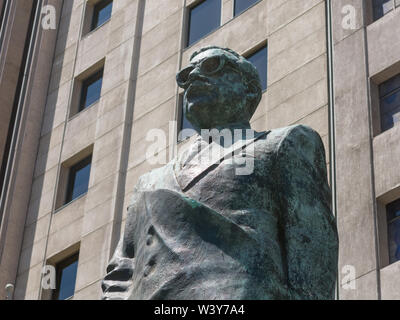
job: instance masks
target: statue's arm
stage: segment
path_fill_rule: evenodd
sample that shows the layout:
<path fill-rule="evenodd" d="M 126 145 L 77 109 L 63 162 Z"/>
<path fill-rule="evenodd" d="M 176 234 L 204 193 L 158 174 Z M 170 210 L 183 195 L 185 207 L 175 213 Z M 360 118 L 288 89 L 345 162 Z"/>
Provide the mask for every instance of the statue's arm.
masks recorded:
<path fill-rule="evenodd" d="M 280 216 L 283 239 L 283 244 L 289 292 L 289 297 L 293 299 L 330 299 L 334 297 L 334 292 L 337 269 L 338 242 L 336 225 L 331 209 L 331 192 L 328 184 L 326 166 L 324 146 L 318 133 L 306 126 L 295 126 L 290 128 L 278 147 L 277 158 L 279 189 Z"/>

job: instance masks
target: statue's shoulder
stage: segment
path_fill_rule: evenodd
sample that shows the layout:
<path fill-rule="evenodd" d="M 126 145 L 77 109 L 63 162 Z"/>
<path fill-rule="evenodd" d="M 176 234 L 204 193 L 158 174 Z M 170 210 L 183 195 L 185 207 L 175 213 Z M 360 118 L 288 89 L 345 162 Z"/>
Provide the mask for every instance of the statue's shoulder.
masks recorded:
<path fill-rule="evenodd" d="M 304 152 L 322 148 L 323 150 L 323 144 L 320 135 L 315 130 L 308 126 L 300 124 L 271 130 L 268 134 L 267 140 L 267 144 L 271 147 L 277 152 L 284 149 L 302 150 Z"/>
<path fill-rule="evenodd" d="M 142 191 L 140 192 L 153 191 L 159 189 L 168 189 L 178 191 L 180 190 L 179 186 L 176 180 L 174 171 L 174 167 L 176 163 L 175 159 L 172 159 L 171 161 L 164 165 L 150 170 L 139 177 L 137 182 L 135 186 L 135 191 Z"/>

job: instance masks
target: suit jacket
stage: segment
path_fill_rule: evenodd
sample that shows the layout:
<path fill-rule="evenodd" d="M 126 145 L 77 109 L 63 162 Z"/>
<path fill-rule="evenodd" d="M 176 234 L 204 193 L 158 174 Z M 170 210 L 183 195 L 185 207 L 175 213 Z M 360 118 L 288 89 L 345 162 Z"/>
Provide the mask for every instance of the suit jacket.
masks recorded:
<path fill-rule="evenodd" d="M 107 274 L 103 282 L 104 299 L 333 299 L 337 270 L 338 241 L 335 221 L 331 211 L 331 194 L 327 179 L 324 147 L 319 135 L 309 127 L 299 125 L 256 134 L 254 139 L 240 142 L 227 151 L 221 161 L 199 161 L 210 146 L 199 152 L 197 146 L 205 143 L 199 136 L 194 144 L 179 157 L 163 167 L 143 175 L 138 182 L 130 205 L 124 234 L 107 269 Z M 242 166 L 244 156 L 251 157 L 254 168 L 251 174 L 245 175 L 236 174 L 238 167 Z"/>

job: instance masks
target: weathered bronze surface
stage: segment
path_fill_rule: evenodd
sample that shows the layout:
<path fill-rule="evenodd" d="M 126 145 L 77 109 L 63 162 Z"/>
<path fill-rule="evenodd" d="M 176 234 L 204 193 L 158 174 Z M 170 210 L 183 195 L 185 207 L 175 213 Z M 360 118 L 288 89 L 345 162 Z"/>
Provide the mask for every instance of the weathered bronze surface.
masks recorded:
<path fill-rule="evenodd" d="M 129 208 L 125 231 L 110 263 L 102 287 L 106 299 L 333 299 L 337 272 L 338 240 L 335 221 L 331 211 L 331 194 L 327 179 L 324 147 L 319 135 L 309 127 L 300 125 L 264 132 L 245 131 L 250 129 L 249 121 L 261 99 L 261 88 L 258 74 L 253 65 L 233 51 L 216 47 L 209 47 L 196 52 L 191 59 L 191 64 L 177 75 L 178 85 L 185 89 L 184 106 L 187 117 L 199 133 L 190 146 L 165 166 L 143 175 L 138 182 Z M 207 139 L 200 135 L 200 129 L 228 129 L 236 139 L 230 143 Z M 243 166 L 243 159 L 253 160 L 251 173 L 239 175 L 237 169 Z M 208 157 L 222 151 L 223 157 Z"/>

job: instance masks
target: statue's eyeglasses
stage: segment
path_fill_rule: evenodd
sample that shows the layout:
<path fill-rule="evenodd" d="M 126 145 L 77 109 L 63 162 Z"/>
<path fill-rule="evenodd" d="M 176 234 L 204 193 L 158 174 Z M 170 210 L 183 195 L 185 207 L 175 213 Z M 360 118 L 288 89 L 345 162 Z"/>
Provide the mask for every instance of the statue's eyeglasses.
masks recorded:
<path fill-rule="evenodd" d="M 198 67 L 201 74 L 209 76 L 217 73 L 222 70 L 224 66 L 228 63 L 233 64 L 225 56 L 221 55 L 217 55 L 215 56 L 209 57 L 193 65 L 191 65 L 183 69 L 178 73 L 176 77 L 178 85 L 183 88 L 187 87 L 189 80 L 189 74 Z M 232 66 L 235 70 L 240 71 L 233 66 Z"/>

